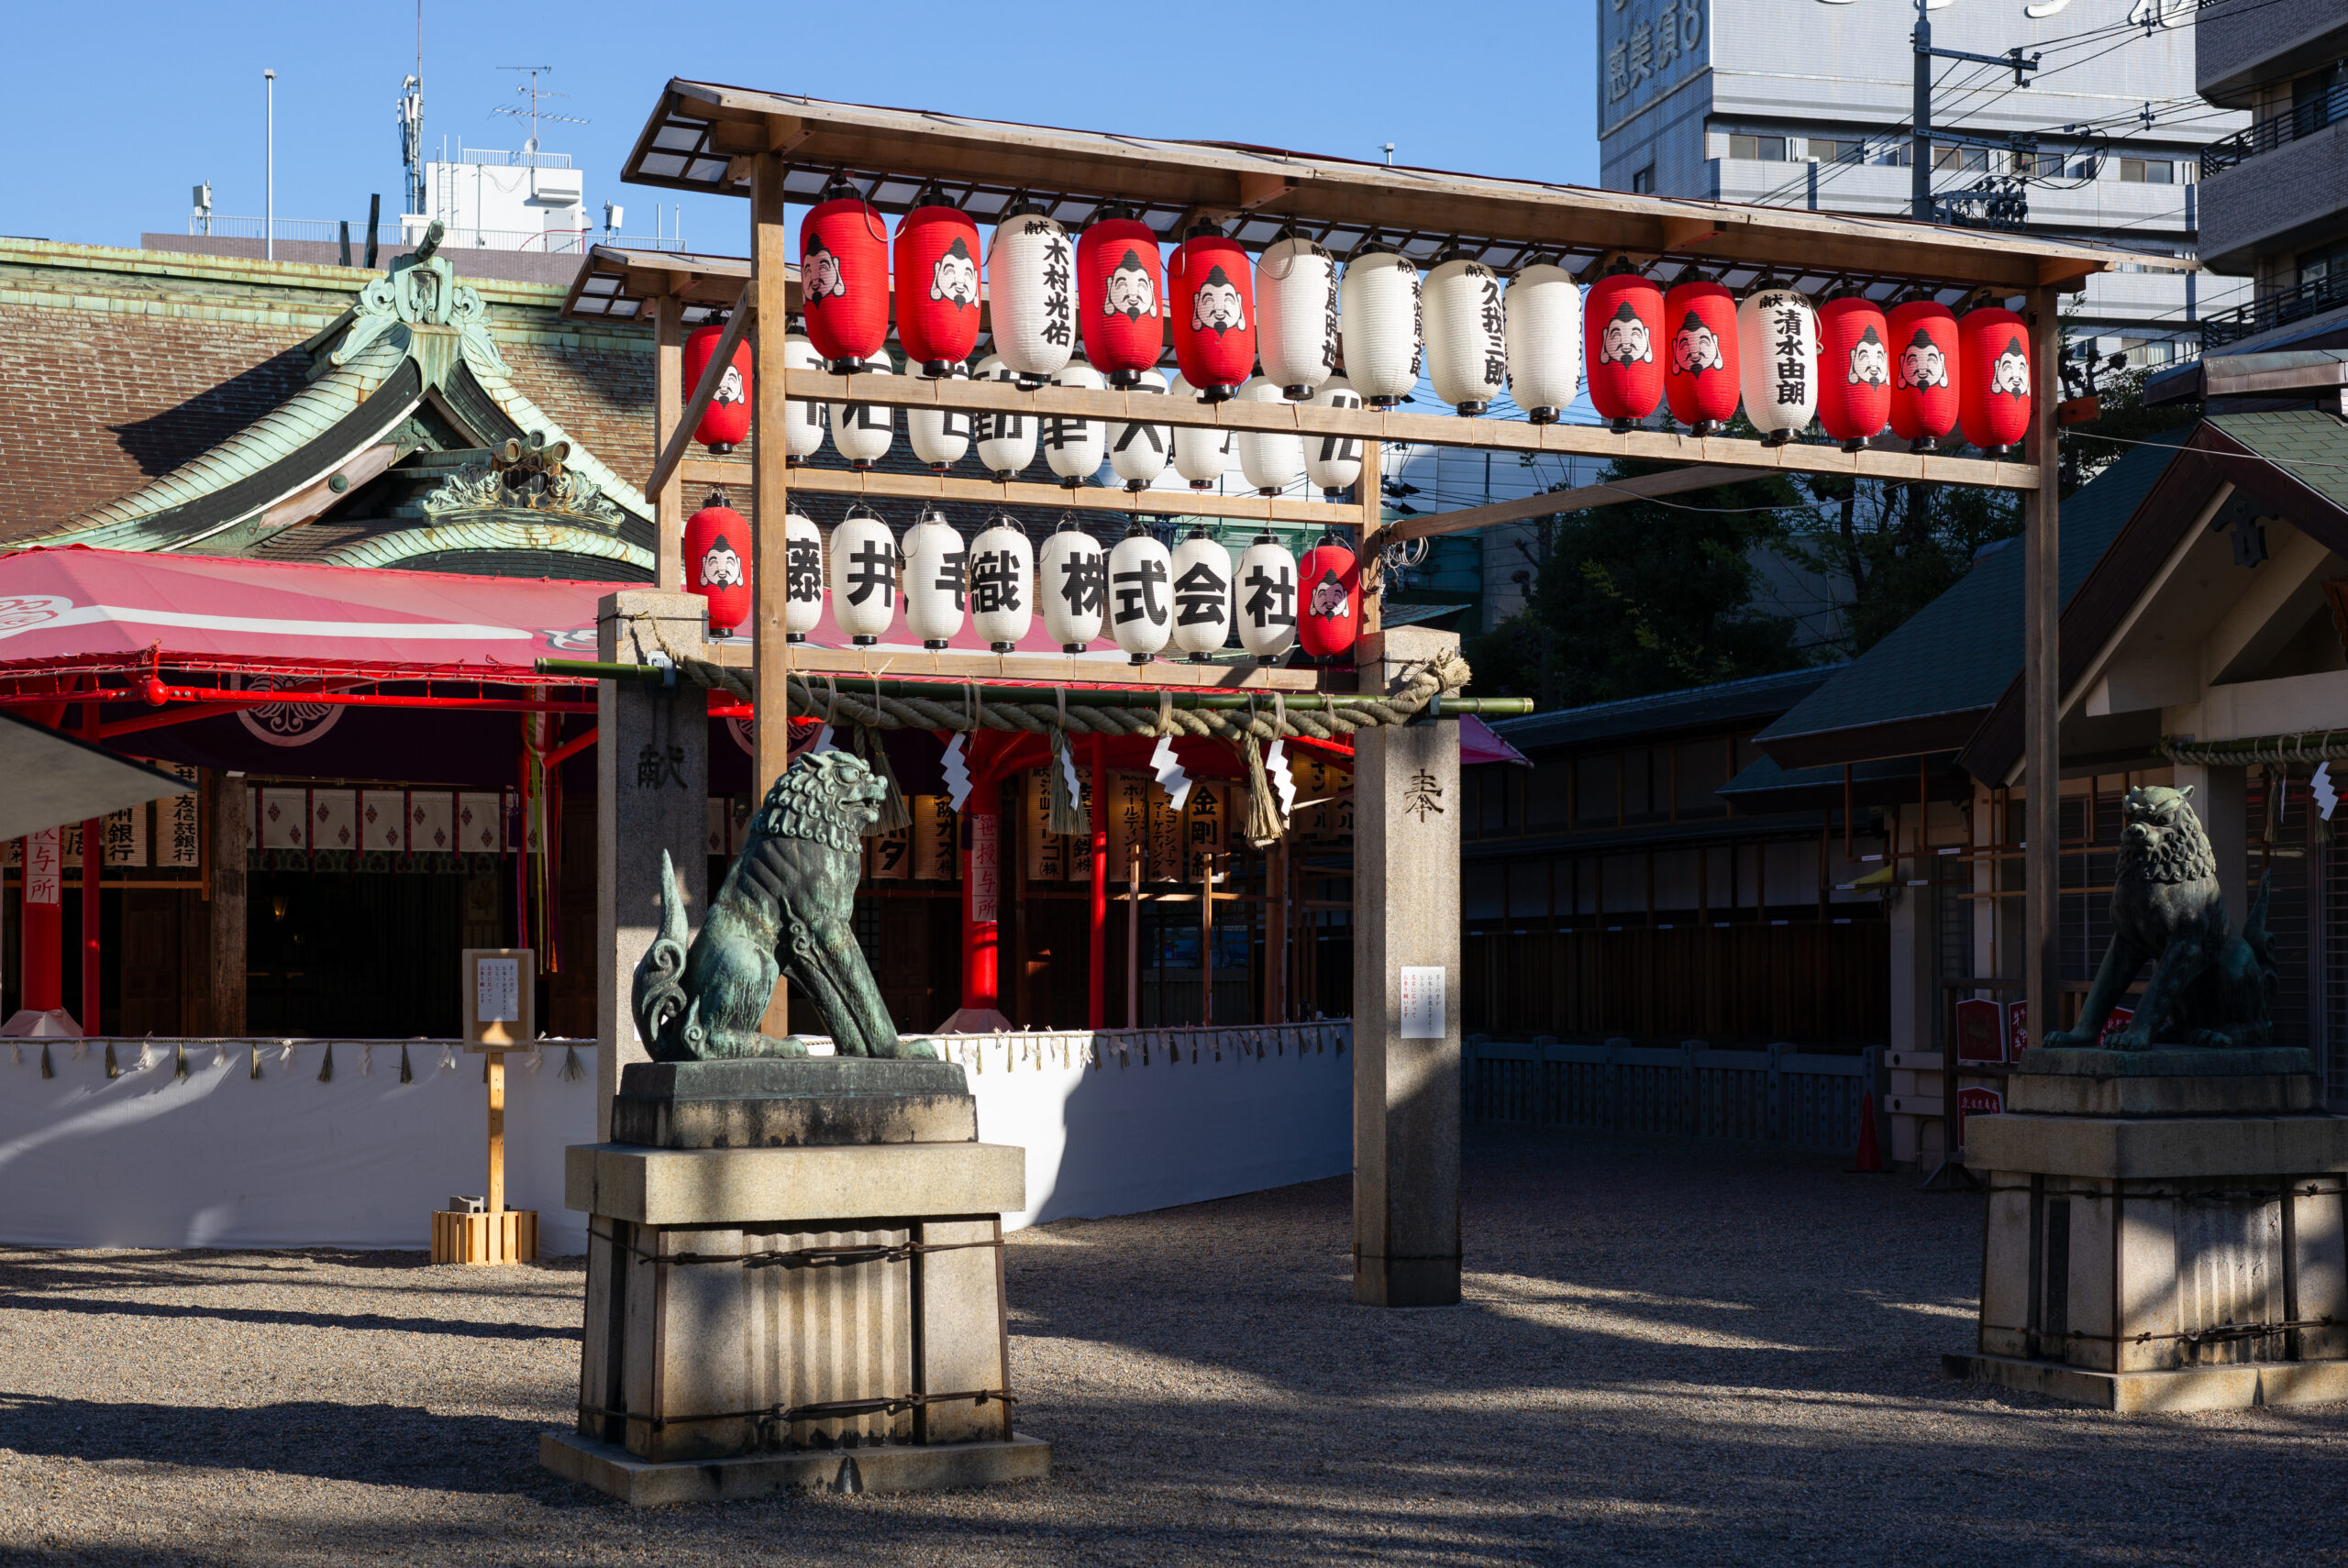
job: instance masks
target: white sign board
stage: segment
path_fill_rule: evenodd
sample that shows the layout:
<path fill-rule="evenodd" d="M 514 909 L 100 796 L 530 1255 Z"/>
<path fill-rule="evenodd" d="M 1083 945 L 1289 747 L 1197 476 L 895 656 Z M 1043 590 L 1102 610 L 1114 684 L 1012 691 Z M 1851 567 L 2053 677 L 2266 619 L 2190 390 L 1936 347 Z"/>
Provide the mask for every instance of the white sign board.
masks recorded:
<path fill-rule="evenodd" d="M 1402 966 L 1400 971 L 1401 1010 L 1400 1037 L 1403 1039 L 1442 1039 L 1445 1035 L 1445 969 L 1440 966 Z"/>
<path fill-rule="evenodd" d="M 520 960 L 508 957 L 483 957 L 476 960 L 476 1019 L 481 1022 L 520 1021 Z"/>

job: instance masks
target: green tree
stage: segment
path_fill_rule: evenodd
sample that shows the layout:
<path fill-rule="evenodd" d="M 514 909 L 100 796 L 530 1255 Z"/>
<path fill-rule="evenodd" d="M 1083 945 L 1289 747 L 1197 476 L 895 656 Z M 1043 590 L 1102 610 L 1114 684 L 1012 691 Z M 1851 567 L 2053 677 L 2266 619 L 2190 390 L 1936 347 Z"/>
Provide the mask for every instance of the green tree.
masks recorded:
<path fill-rule="evenodd" d="M 1811 504 L 1787 513 L 1785 553 L 1790 558 L 1838 582 L 1844 592 L 1843 635 L 1835 642 L 1845 656 L 1865 652 L 1966 575 L 1982 547 L 2021 532 L 2022 513 L 2012 493 L 1963 486 L 1894 483 L 1823 475 L 1805 477 L 1797 483 Z"/>

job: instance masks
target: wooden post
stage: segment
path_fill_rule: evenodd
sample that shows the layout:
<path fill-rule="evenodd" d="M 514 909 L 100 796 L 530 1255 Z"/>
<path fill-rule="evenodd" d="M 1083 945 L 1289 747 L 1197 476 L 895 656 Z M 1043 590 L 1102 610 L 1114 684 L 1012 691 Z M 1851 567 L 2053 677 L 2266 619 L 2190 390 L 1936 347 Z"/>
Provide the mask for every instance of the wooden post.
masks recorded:
<path fill-rule="evenodd" d="M 217 1037 L 240 1037 L 247 1030 L 248 960 L 248 874 L 246 843 L 250 802 L 243 778 L 208 769 L 205 778 L 210 807 L 205 824 L 210 869 L 209 934 L 211 1032 Z"/>
<path fill-rule="evenodd" d="M 760 798 L 789 764 L 787 596 L 786 552 L 787 447 L 781 435 L 788 415 L 784 375 L 787 319 L 785 272 L 788 253 L 783 159 L 775 153 L 760 153 L 753 158 L 751 257 L 755 302 L 753 468 L 755 504 L 753 564 L 755 690 L 753 798 Z M 789 1034 L 788 979 L 778 979 L 763 1028 L 768 1034 Z"/>
<path fill-rule="evenodd" d="M 487 1211 L 494 1216 L 504 1211 L 504 1103 L 505 1076 L 504 1051 L 493 1050 L 486 1055 L 487 1106 Z"/>
<path fill-rule="evenodd" d="M 1202 992 L 1202 1025 L 1212 1025 L 1213 1021 L 1213 932 L 1216 855 L 1210 850 L 1201 857 L 1200 920 Z"/>
<path fill-rule="evenodd" d="M 1382 442 L 1365 439 L 1362 443 L 1361 469 L 1357 481 L 1355 502 L 1359 510 L 1357 548 L 1366 550 L 1382 523 Z M 1363 590 L 1357 630 L 1357 645 L 1382 628 L 1382 575 L 1379 576 L 1372 591 L 1374 559 L 1365 558 L 1358 563 Z"/>
<path fill-rule="evenodd" d="M 1138 1028 L 1138 1004 L 1140 891 L 1143 878 L 1144 856 L 1143 834 L 1135 834 L 1129 845 L 1126 933 L 1126 1029 Z"/>
<path fill-rule="evenodd" d="M 2055 418 L 2059 396 L 2059 328 L 2054 291 L 2043 287 L 2031 291 L 2027 304 L 2036 382 L 2027 458 L 2038 468 L 2041 485 L 2028 495 L 2025 562 L 2025 753 L 2026 806 L 2024 976 L 2031 1037 L 2035 1043 L 2062 1025 L 2056 1012 L 2061 993 L 2060 951 L 2057 929 L 2059 849 L 2060 571 L 2058 449 Z"/>
<path fill-rule="evenodd" d="M 1091 739 L 1092 794 L 1089 823 L 1089 867 L 1090 879 L 1087 1012 L 1087 1028 L 1098 1031 L 1105 1026 L 1105 982 L 1107 895 L 1107 820 L 1112 792 L 1112 778 L 1107 766 L 1106 737 L 1096 734 Z"/>
<path fill-rule="evenodd" d="M 683 301 L 674 293 L 660 295 L 655 303 L 655 418 L 652 457 L 656 465 L 681 414 L 684 393 L 682 380 Z M 681 556 L 681 536 L 684 516 L 682 482 L 679 469 L 673 469 L 655 496 L 656 560 L 655 588 L 677 591 L 684 586 Z"/>

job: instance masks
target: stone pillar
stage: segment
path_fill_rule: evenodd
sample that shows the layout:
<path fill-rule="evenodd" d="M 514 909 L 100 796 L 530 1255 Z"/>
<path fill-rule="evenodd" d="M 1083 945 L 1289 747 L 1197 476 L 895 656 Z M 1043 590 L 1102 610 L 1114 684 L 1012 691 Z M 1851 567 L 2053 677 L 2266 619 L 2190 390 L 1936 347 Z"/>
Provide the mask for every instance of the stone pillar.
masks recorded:
<path fill-rule="evenodd" d="M 632 1021 L 630 993 L 636 966 L 657 934 L 660 917 L 660 850 L 670 851 L 691 922 L 697 925 L 706 910 L 708 766 L 706 693 L 681 678 L 674 689 L 618 680 L 600 682 L 597 745 L 598 1032 L 598 1139 L 610 1137 L 611 1107 L 625 1063 L 648 1060 Z M 607 661 L 650 663 L 660 646 L 649 628 L 654 619 L 672 647 L 699 647 L 704 633 L 704 602 L 690 594 L 630 590 L 604 597 L 599 607 L 599 657 Z"/>
<path fill-rule="evenodd" d="M 1460 1300 L 1459 1168 L 1461 1039 L 1459 737 L 1456 721 L 1439 719 L 1406 726 L 1367 729 L 1356 733 L 1354 924 L 1355 1155 L 1355 1299 L 1394 1308 L 1445 1306 Z M 1457 642 L 1452 635 L 1410 626 L 1371 635 L 1362 659 L 1363 690 L 1384 684 L 1406 664 Z"/>
<path fill-rule="evenodd" d="M 209 982 L 212 1033 L 217 1037 L 238 1037 L 247 1032 L 248 914 L 248 845 L 249 796 L 243 775 L 207 770 L 204 781 L 210 797 L 209 823 Z"/>

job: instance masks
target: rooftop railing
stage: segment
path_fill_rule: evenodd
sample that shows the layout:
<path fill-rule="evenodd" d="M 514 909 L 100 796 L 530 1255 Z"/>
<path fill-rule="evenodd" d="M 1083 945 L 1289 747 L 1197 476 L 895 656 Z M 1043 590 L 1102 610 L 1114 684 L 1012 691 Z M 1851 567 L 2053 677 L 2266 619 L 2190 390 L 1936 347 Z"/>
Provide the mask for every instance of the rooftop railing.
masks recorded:
<path fill-rule="evenodd" d="M 2348 267 L 2318 279 L 2254 300 L 2249 304 L 2206 318 L 2201 324 L 2201 344 L 2205 353 L 2269 330 L 2348 305 Z"/>
<path fill-rule="evenodd" d="M 2207 180 L 2221 171 L 2298 139 L 2304 139 L 2334 124 L 2348 119 L 2348 83 L 2343 83 L 2306 101 L 2294 103 L 2288 110 L 2204 148 L 2200 155 L 2200 179 Z"/>

